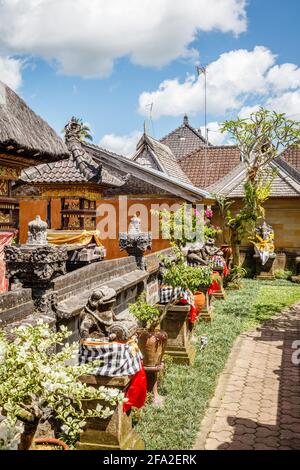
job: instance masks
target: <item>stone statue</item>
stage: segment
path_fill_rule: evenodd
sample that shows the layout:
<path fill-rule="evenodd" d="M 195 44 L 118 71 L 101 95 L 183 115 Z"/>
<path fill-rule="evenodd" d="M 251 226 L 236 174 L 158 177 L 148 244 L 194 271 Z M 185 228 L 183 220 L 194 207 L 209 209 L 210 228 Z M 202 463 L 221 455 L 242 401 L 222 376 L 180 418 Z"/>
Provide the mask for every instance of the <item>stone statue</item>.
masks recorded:
<path fill-rule="evenodd" d="M 28 223 L 28 236 L 27 245 L 46 245 L 48 244 L 47 237 L 47 230 L 48 226 L 46 222 L 42 221 L 40 216 L 38 215 L 37 215 L 34 220 Z"/>
<path fill-rule="evenodd" d="M 93 291 L 86 305 L 82 311 L 79 318 L 80 325 L 79 327 L 81 339 L 92 338 L 99 339 L 104 342 L 117 341 L 126 341 L 137 331 L 137 324 L 132 317 L 118 320 L 112 308 L 116 300 L 116 292 L 114 289 L 104 286 Z"/>
<path fill-rule="evenodd" d="M 144 256 L 146 250 L 150 250 L 152 245 L 152 239 L 151 232 L 141 232 L 141 221 L 135 214 L 132 218 L 128 228 L 128 232 L 123 232 L 119 233 L 119 246 L 121 251 L 126 250 L 129 256 L 134 256 L 136 260 L 137 267 L 142 270 L 146 270 L 146 266 Z"/>
<path fill-rule="evenodd" d="M 141 232 L 141 222 L 139 218 L 135 215 L 134 215 L 131 220 L 128 227 L 128 234 L 132 235 L 135 234 L 140 234 Z"/>
<path fill-rule="evenodd" d="M 187 261 L 189 265 L 198 266 L 205 266 L 209 265 L 213 256 L 217 256 L 224 257 L 222 250 L 215 245 L 215 239 L 211 238 L 208 238 L 203 245 L 199 243 L 195 243 L 188 246 L 186 251 L 187 251 L 186 258 L 187 256 Z"/>

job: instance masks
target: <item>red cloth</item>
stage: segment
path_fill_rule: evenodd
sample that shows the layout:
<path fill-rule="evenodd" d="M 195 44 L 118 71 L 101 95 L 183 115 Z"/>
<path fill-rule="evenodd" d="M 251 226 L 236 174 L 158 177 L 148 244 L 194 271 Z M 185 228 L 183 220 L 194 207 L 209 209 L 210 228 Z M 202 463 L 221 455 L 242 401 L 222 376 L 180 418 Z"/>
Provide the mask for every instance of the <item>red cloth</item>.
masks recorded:
<path fill-rule="evenodd" d="M 145 403 L 147 391 L 147 382 L 146 375 L 143 364 L 141 368 L 132 378 L 128 388 L 126 392 L 125 397 L 129 400 L 123 404 L 123 411 L 125 412 L 130 411 L 131 407 L 135 407 L 139 409 L 143 407 Z"/>
<path fill-rule="evenodd" d="M 223 270 L 224 276 L 225 277 L 227 277 L 228 273 L 229 275 L 229 270 L 226 263 L 225 262 L 224 268 L 224 272 Z"/>
<path fill-rule="evenodd" d="M 193 324 L 195 323 L 198 316 L 199 312 L 197 308 L 194 303 L 192 304 L 190 304 L 190 310 L 189 321 Z M 187 304 L 189 300 L 181 298 L 179 302 L 183 304 Z"/>
<path fill-rule="evenodd" d="M 0 232 L 0 293 L 6 292 L 8 289 L 8 280 L 7 280 L 5 275 L 6 271 L 6 267 L 4 259 L 4 250 L 5 246 L 10 245 L 13 239 L 16 234 L 16 232 Z"/>

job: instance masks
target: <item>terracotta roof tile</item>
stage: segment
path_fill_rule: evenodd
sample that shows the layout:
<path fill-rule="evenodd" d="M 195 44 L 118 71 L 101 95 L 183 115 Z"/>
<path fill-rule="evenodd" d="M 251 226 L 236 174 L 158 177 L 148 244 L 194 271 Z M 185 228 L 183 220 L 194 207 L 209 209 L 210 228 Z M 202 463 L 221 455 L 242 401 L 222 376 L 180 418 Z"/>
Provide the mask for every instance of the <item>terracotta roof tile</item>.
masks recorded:
<path fill-rule="evenodd" d="M 285 160 L 297 170 L 300 172 L 300 148 L 289 148 L 282 152 L 281 157 L 281 158 Z"/>
<path fill-rule="evenodd" d="M 190 180 L 196 187 L 205 188 L 215 183 L 225 176 L 235 167 L 240 164 L 240 152 L 236 146 L 209 146 L 207 149 L 203 148 L 199 149 L 182 159 L 178 161 L 183 171 L 186 173 Z M 205 173 L 205 161 L 206 163 L 206 176 Z"/>

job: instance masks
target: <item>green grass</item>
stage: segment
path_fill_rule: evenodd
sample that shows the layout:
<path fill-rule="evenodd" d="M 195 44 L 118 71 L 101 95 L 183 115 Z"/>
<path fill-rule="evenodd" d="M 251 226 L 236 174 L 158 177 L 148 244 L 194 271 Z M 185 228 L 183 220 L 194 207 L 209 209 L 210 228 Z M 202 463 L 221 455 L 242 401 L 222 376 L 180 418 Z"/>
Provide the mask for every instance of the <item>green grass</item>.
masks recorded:
<path fill-rule="evenodd" d="M 144 440 L 147 449 L 175 449 L 186 450 L 192 448 L 204 414 L 216 387 L 218 378 L 224 367 L 235 340 L 239 334 L 252 328 L 275 315 L 287 306 L 295 303 L 300 300 L 300 286 L 284 280 L 265 282 L 250 280 L 244 280 L 245 286 L 242 290 L 228 292 L 226 301 L 214 301 L 215 315 L 214 321 L 210 324 L 198 323 L 195 334 L 198 338 L 203 334 L 207 334 L 209 339 L 207 347 L 201 352 L 197 343 L 197 353 L 194 367 L 170 365 L 161 384 L 160 393 L 166 397 L 162 408 L 156 408 L 148 404 L 143 408 L 136 429 Z"/>

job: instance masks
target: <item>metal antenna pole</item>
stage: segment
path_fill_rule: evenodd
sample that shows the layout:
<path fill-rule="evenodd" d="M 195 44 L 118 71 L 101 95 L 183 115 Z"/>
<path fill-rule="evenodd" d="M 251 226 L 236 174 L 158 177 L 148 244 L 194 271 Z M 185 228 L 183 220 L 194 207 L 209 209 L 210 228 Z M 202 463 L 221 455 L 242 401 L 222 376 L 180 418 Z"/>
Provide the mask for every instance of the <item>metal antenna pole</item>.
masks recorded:
<path fill-rule="evenodd" d="M 208 139 L 207 118 L 207 68 L 204 66 L 196 66 L 196 70 L 199 77 L 202 73 L 204 76 L 204 106 L 205 134 L 205 153 L 204 172 L 204 187 L 206 187 L 207 183 L 207 159 Z"/>

